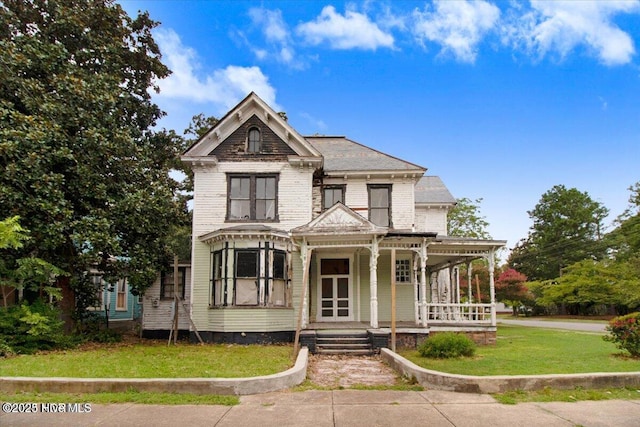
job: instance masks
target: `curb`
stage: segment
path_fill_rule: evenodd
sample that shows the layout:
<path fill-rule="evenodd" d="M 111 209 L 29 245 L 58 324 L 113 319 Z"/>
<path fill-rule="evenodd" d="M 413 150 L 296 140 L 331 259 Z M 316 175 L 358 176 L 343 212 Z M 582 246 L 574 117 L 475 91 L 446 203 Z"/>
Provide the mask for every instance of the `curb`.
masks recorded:
<path fill-rule="evenodd" d="M 138 391 L 180 393 L 231 395 L 242 395 L 257 394 L 287 389 L 300 384 L 305 380 L 308 363 L 308 349 L 304 346 L 300 351 L 293 367 L 283 372 L 265 376 L 232 379 L 222 378 L 161 378 L 139 379 L 97 378 L 69 378 L 53 377 L 49 378 L 19 377 L 0 377 L 0 391 L 10 393 L 22 391 L 35 392 L 78 393 L 123 392 L 134 390 Z"/>
<path fill-rule="evenodd" d="M 386 348 L 381 348 L 380 354 L 383 360 L 402 375 L 416 380 L 420 385 L 430 389 L 470 393 L 500 393 L 519 390 L 526 391 L 540 390 L 547 387 L 557 389 L 572 389 L 576 387 L 595 388 L 640 387 L 640 372 L 616 373 L 557 374 L 547 375 L 485 376 L 476 376 L 452 374 L 425 369 L 417 365 Z"/>

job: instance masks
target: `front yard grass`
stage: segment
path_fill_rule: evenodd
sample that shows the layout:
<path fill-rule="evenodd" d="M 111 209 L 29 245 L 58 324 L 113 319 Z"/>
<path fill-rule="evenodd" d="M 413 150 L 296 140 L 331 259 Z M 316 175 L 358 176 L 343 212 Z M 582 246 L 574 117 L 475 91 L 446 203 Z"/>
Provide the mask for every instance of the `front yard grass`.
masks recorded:
<path fill-rule="evenodd" d="M 268 375 L 284 371 L 293 366 L 292 347 L 285 345 L 277 346 L 210 344 L 200 345 L 181 343 L 169 346 L 164 342 L 147 342 L 134 344 L 104 345 L 100 347 L 48 352 L 0 359 L 0 376 L 106 378 L 235 378 Z"/>
<path fill-rule="evenodd" d="M 421 357 L 417 350 L 401 351 L 401 355 L 416 364 L 427 369 L 457 374 L 476 375 L 528 375 L 603 372 L 627 372 L 640 371 L 640 360 L 625 356 L 611 343 L 603 341 L 601 334 L 546 329 L 507 325 L 499 325 L 496 346 L 479 346 L 474 357 L 454 359 L 429 359 Z"/>

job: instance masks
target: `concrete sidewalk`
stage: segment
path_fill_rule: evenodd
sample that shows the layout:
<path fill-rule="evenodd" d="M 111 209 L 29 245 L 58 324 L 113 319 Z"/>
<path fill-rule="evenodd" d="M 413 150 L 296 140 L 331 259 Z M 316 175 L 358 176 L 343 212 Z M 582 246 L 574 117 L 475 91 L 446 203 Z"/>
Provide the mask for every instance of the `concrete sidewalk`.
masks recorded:
<path fill-rule="evenodd" d="M 51 426 L 175 426 L 180 425 L 229 427 L 234 426 L 318 426 L 455 426 L 459 427 L 474 426 L 510 427 L 515 426 L 586 426 L 637 427 L 640 423 L 640 400 L 587 401 L 571 403 L 560 402 L 505 405 L 498 403 L 489 395 L 467 394 L 431 390 L 422 392 L 341 390 L 337 391 L 314 391 L 301 392 L 277 392 L 241 397 L 241 404 L 233 407 L 192 405 L 174 406 L 126 404 L 92 405 L 91 413 L 77 414 L 0 414 L 0 423 L 3 427 L 44 425 Z"/>

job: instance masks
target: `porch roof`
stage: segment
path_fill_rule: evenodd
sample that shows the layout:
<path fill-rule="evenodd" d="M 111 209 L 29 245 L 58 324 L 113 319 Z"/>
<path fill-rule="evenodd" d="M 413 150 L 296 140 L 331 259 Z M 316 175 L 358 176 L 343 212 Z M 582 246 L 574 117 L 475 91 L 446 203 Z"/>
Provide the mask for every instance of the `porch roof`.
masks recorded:
<path fill-rule="evenodd" d="M 198 240 L 208 244 L 221 240 L 226 240 L 230 238 L 235 239 L 258 239 L 283 240 L 289 240 L 289 232 L 260 224 L 244 224 L 236 226 L 220 229 L 202 235 L 198 237 Z"/>

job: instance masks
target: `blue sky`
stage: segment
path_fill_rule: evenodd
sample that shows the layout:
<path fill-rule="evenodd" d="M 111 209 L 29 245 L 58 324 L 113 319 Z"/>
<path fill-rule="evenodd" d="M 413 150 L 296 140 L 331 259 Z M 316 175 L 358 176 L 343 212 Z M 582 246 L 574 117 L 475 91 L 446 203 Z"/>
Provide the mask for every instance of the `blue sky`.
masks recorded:
<path fill-rule="evenodd" d="M 510 248 L 527 235 L 531 222 L 527 214 L 545 192 L 558 183 L 584 191 L 611 210 L 607 225 L 627 207 L 628 187 L 640 178 L 640 0 L 616 1 L 366 1 L 344 2 L 312 1 L 119 1 L 129 15 L 145 9 L 161 24 L 154 33 L 173 76 L 158 83 L 162 92 L 153 99 L 168 114 L 159 125 L 181 132 L 193 115 L 203 113 L 219 117 L 253 90 L 277 110 L 287 112 L 290 124 L 302 134 L 344 135 L 361 143 L 428 168 L 428 174 L 440 176 L 456 198 L 483 198 L 480 210 L 490 224 L 489 231 L 495 239 L 506 239 Z"/>

